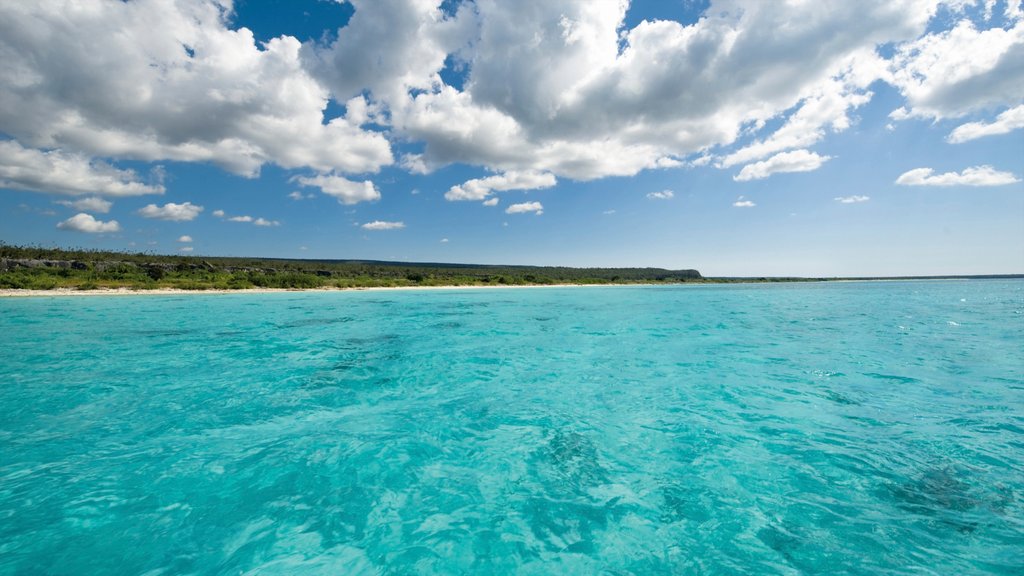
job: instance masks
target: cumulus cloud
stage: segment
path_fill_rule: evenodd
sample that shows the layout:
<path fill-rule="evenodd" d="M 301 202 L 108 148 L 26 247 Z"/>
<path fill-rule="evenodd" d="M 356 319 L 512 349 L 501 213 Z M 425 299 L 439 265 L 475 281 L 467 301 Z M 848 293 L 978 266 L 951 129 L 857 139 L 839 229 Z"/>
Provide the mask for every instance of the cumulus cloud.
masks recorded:
<path fill-rule="evenodd" d="M 481 203 L 485 206 L 492 207 L 498 205 L 499 201 L 498 197 L 493 197 Z"/>
<path fill-rule="evenodd" d="M 471 4 L 462 4 L 455 14 L 447 15 L 441 10 L 441 0 L 396 0 L 385 2 L 374 0 L 349 0 L 356 11 L 347 25 L 337 31 L 337 37 L 328 45 L 307 44 L 303 53 L 308 65 L 332 90 L 340 100 L 358 97 L 366 89 L 379 99 L 389 102 L 403 99 L 410 89 L 429 90 L 437 84 L 436 74 L 444 67 L 446 58 L 467 44 L 474 34 L 476 13 Z M 372 57 L 353 56 L 372 53 Z"/>
<path fill-rule="evenodd" d="M 248 215 L 240 215 L 228 217 L 225 219 L 230 222 L 246 223 L 250 223 L 257 226 L 266 227 L 275 227 L 280 225 L 281 223 L 275 220 L 270 220 L 260 217 L 255 217 Z M 216 210 L 213 214 L 219 217 L 224 217 L 225 215 L 222 210 Z"/>
<path fill-rule="evenodd" d="M 830 156 L 822 156 L 807 150 L 795 150 L 795 151 L 779 153 L 766 160 L 747 165 L 742 168 L 738 175 L 734 176 L 733 180 L 741 182 L 766 178 L 776 173 L 803 172 L 816 170 L 825 162 L 829 160 Z"/>
<path fill-rule="evenodd" d="M 300 57 L 301 43 L 286 35 L 259 44 L 247 28 L 231 29 L 232 7 L 230 0 L 180 0 L 173 2 L 92 2 L 85 5 L 71 0 L 46 2 L 4 2 L 0 8 L 0 131 L 34 148 L 66 148 L 93 157 L 212 162 L 235 173 L 253 177 L 266 162 L 289 168 L 309 167 L 319 171 L 372 172 L 394 161 L 385 135 L 359 127 L 360 118 L 323 118 L 329 92 L 304 68 Z"/>
<path fill-rule="evenodd" d="M 736 201 L 732 203 L 732 207 L 745 208 L 755 207 L 756 203 L 747 199 L 743 196 L 739 196 Z"/>
<path fill-rule="evenodd" d="M 633 174 L 644 169 L 683 166 L 685 157 L 736 143 L 741 137 L 761 130 L 769 119 L 786 118 L 783 128 L 748 145 L 743 152 L 722 161 L 726 165 L 744 163 L 792 148 L 805 148 L 830 131 L 841 131 L 852 123 L 848 112 L 870 100 L 869 84 L 890 73 L 875 51 L 876 45 L 917 39 L 935 11 L 935 2 L 777 3 L 714 2 L 698 21 L 689 25 L 668 21 L 645 21 L 630 29 L 622 27 L 628 3 L 612 2 L 526 0 L 514 4 L 479 0 L 471 22 L 477 34 L 459 54 L 470 74 L 462 88 L 444 85 L 437 76 L 443 59 L 424 61 L 414 78 L 435 78 L 432 86 L 388 101 L 395 130 L 426 145 L 409 163 L 424 171 L 452 162 L 476 163 L 497 171 L 540 170 L 579 180 Z M 407 32 L 428 43 L 442 23 L 421 21 Z M 818 46 L 811 54 L 802 47 Z"/>
<path fill-rule="evenodd" d="M 137 211 L 140 215 L 146 218 L 157 219 L 171 221 L 192 221 L 205 209 L 201 206 L 194 205 L 190 202 L 186 202 L 181 204 L 172 203 L 168 203 L 161 207 L 154 204 L 150 204 Z"/>
<path fill-rule="evenodd" d="M 1003 16 L 980 21 L 965 0 L 863 0 L 856 2 L 749 2 L 714 0 L 691 24 L 657 19 L 626 27 L 628 1 L 550 0 L 447 2 L 440 0 L 349 0 L 355 12 L 344 27 L 303 44 L 289 35 L 258 43 L 250 30 L 234 27 L 231 0 L 176 0 L 172 2 L 93 2 L 0 2 L 0 133 L 15 139 L 0 146 L 17 147 L 17 155 L 0 150 L 0 186 L 64 194 L 124 195 L 162 193 L 164 187 L 94 159 L 207 162 L 244 176 L 256 176 L 265 163 L 308 172 L 298 181 L 348 204 L 378 200 L 381 191 L 364 176 L 396 162 L 388 139 L 414 145 L 399 161 L 404 170 L 421 175 L 456 162 L 481 167 L 495 174 L 450 187 L 447 200 L 491 201 L 495 192 L 553 187 L 559 179 L 587 180 L 683 166 L 742 167 L 736 181 L 763 179 L 774 173 L 814 170 L 828 159 L 809 150 L 828 135 L 850 128 L 879 80 L 895 85 L 906 105 L 892 117 L 956 118 L 1006 109 L 996 121 L 964 123 L 949 136 L 952 143 L 1015 129 L 1024 91 L 1024 25 L 1019 2 L 1004 2 Z"/>
<path fill-rule="evenodd" d="M 988 136 L 1005 134 L 1024 127 L 1024 104 L 1005 111 L 997 116 L 993 122 L 972 122 L 963 124 L 954 129 L 946 139 L 951 143 L 961 143 Z"/>
<path fill-rule="evenodd" d="M 118 169 L 107 164 L 92 160 L 83 155 L 56 150 L 46 151 L 26 148 L 14 140 L 0 141 L 0 187 L 52 194 L 73 195 L 96 194 L 110 196 L 133 196 L 164 193 L 164 186 L 143 183 L 134 171 Z M 2 94 L 4 81 L 0 83 L 0 109 L 3 103 Z M 4 78 L 2 61 L 0 61 L 0 78 Z M 0 132 L 4 127 L 0 122 Z M 1 117 L 4 111 L 0 110 Z"/>
<path fill-rule="evenodd" d="M 107 222 L 100 221 L 88 214 L 84 213 L 80 213 L 57 224 L 57 229 L 89 233 L 106 233 L 117 232 L 121 229 L 119 224 L 115 219 Z"/>
<path fill-rule="evenodd" d="M 519 203 L 511 205 L 504 211 L 508 214 L 528 213 L 532 212 L 538 215 L 543 214 L 543 205 L 539 202 L 527 202 L 523 203 Z"/>
<path fill-rule="evenodd" d="M 194 248 L 191 246 L 186 246 L 179 248 L 179 251 L 185 253 L 189 253 L 193 252 Z"/>
<path fill-rule="evenodd" d="M 303 186 L 318 187 L 325 194 L 333 197 L 343 204 L 350 205 L 362 202 L 379 200 L 382 196 L 372 181 L 368 180 L 361 182 L 352 181 L 337 175 L 319 175 L 312 177 L 297 177 L 293 179 Z"/>
<path fill-rule="evenodd" d="M 670 190 L 664 190 L 657 192 L 651 192 L 646 195 L 647 199 L 663 200 L 672 199 L 674 196 L 674 192 Z"/>
<path fill-rule="evenodd" d="M 71 201 L 58 201 L 57 204 L 73 208 L 79 211 L 86 211 L 107 214 L 114 203 L 97 197 L 87 197 L 79 200 Z"/>
<path fill-rule="evenodd" d="M 376 231 L 400 229 L 405 228 L 404 222 L 398 221 L 377 221 L 368 222 L 361 225 L 363 229 Z"/>
<path fill-rule="evenodd" d="M 549 173 L 530 171 L 510 171 L 505 173 L 480 179 L 472 179 L 460 185 L 452 186 L 444 196 L 448 201 L 467 200 L 482 200 L 488 197 L 493 192 L 517 190 L 529 190 L 553 187 L 557 182 L 555 176 Z"/>
<path fill-rule="evenodd" d="M 1018 15 L 1010 15 L 1013 26 L 1004 28 L 997 26 L 981 29 L 967 17 L 950 29 L 931 32 L 912 42 L 902 44 L 890 64 L 891 72 L 890 80 L 900 91 L 907 101 L 907 105 L 893 113 L 892 117 L 897 120 L 909 117 L 937 118 L 956 118 L 972 112 L 997 107 L 1019 105 L 1024 99 L 1024 20 Z"/>
<path fill-rule="evenodd" d="M 810 90 L 796 109 L 779 129 L 765 138 L 757 140 L 724 157 L 715 164 L 719 167 L 725 168 L 750 162 L 782 151 L 811 146 L 824 138 L 826 131 L 841 132 L 851 125 L 849 111 L 869 102 L 873 94 L 863 89 L 877 74 L 864 73 L 859 75 L 849 72 L 843 79 L 829 78 Z M 857 54 L 852 58 L 850 66 L 868 68 L 882 65 L 876 55 Z"/>
<path fill-rule="evenodd" d="M 193 242 L 193 240 L 191 236 L 185 235 L 183 235 L 179 237 L 177 241 L 180 243 L 189 243 Z"/>
<path fill-rule="evenodd" d="M 312 193 L 308 194 L 304 194 L 299 191 L 294 191 L 290 193 L 289 192 L 288 197 L 296 201 L 300 201 L 306 199 L 311 199 L 315 197 Z"/>
<path fill-rule="evenodd" d="M 860 195 L 850 195 L 852 196 L 836 197 L 835 196 L 834 200 L 843 204 L 847 204 L 858 203 L 866 202 L 870 200 L 870 196 Z"/>
<path fill-rule="evenodd" d="M 934 174 L 934 170 L 930 168 L 919 168 L 907 171 L 898 177 L 895 183 L 899 185 L 914 186 L 998 186 L 1016 183 L 1021 181 L 1015 175 L 1009 172 L 995 170 L 992 166 L 985 165 L 966 168 L 960 172 L 950 172 L 939 174 Z"/>

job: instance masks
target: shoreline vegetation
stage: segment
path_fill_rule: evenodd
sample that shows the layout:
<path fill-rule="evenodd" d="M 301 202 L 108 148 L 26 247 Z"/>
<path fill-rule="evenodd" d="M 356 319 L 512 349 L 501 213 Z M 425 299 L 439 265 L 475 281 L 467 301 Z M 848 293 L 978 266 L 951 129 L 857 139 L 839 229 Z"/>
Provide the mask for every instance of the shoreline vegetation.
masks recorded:
<path fill-rule="evenodd" d="M 704 280 L 697 270 L 670 270 L 655 268 L 583 268 L 388 262 L 361 260 L 307 260 L 169 255 L 9 246 L 0 244 L 0 290 L 66 290 L 89 291 L 109 289 L 211 291 L 266 289 L 326 289 L 499 286 L 533 286 L 699 282 Z"/>
<path fill-rule="evenodd" d="M 0 244 L 0 296 L 115 294 L 152 293 L 156 294 L 295 291 L 300 290 L 394 289 L 506 287 L 707 284 L 758 282 L 798 282 L 840 280 L 868 280 L 885 278 L 797 278 L 793 277 L 707 278 L 694 269 L 672 270 L 657 268 L 588 268 L 391 262 L 359 260 L 313 260 L 191 256 L 12 246 Z"/>

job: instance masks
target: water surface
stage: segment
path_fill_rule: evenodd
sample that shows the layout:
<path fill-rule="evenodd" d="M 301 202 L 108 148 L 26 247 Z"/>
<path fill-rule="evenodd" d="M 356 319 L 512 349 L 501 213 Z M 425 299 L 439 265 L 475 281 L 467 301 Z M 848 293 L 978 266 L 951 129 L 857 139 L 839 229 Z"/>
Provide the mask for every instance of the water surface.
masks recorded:
<path fill-rule="evenodd" d="M 0 299 L 0 574 L 553 574 L 800 574 L 1018 574 L 1024 560 L 1024 284 L 1017 280 L 711 286 L 573 288 Z"/>

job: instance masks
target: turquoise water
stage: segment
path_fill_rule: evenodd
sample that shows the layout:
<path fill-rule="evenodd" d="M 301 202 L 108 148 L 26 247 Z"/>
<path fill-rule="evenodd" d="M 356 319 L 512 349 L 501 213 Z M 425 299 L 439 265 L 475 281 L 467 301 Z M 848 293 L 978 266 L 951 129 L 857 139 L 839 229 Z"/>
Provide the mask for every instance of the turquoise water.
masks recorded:
<path fill-rule="evenodd" d="M 573 288 L 0 299 L 0 574 L 1020 574 L 1024 555 L 1024 280 L 664 287 Z"/>

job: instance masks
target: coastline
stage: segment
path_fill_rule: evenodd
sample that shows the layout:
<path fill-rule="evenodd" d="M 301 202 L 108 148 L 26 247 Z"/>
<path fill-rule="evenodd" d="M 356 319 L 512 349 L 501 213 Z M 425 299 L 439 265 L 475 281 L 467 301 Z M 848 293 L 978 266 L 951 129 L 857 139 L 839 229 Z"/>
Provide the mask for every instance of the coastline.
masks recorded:
<path fill-rule="evenodd" d="M 449 290 L 504 289 L 608 287 L 619 286 L 643 286 L 664 284 L 605 284 L 545 284 L 523 285 L 491 285 L 409 286 L 381 287 L 321 288 L 295 289 L 275 288 L 221 289 L 194 290 L 171 288 L 161 288 L 149 290 L 135 290 L 128 288 L 102 288 L 91 290 L 81 290 L 65 288 L 57 288 L 49 290 L 21 289 L 0 289 L 0 298 L 45 297 L 133 296 L 190 295 L 264 294 L 281 293 L 314 293 L 376 291 L 426 291 Z"/>
<path fill-rule="evenodd" d="M 629 283 L 604 283 L 582 284 L 560 283 L 550 284 L 490 285 L 391 286 L 366 287 L 276 288 L 212 289 L 198 290 L 194 289 L 162 288 L 137 290 L 129 288 L 99 288 L 91 290 L 82 290 L 70 288 L 38 289 L 0 289 L 0 298 L 130 296 L 208 295 L 296 293 L 319 293 L 373 291 L 436 291 L 469 290 L 566 288 L 660 286 L 688 287 L 748 284 L 822 283 L 928 282 L 941 281 L 959 281 L 997 279 L 1024 279 L 1024 275 L 1000 275 L 991 277 L 936 277 L 800 279 L 795 281 L 779 282 L 764 280 L 747 280 L 735 282 Z"/>

